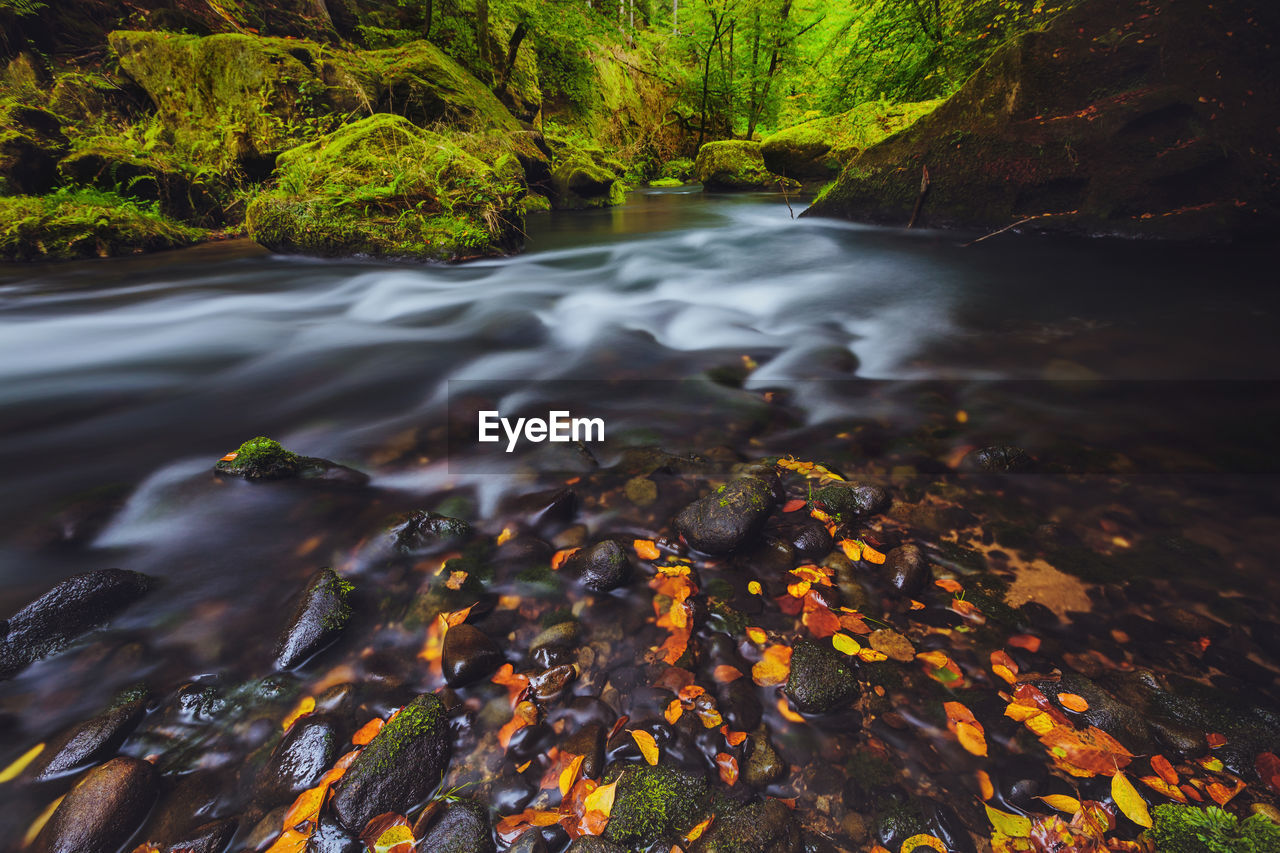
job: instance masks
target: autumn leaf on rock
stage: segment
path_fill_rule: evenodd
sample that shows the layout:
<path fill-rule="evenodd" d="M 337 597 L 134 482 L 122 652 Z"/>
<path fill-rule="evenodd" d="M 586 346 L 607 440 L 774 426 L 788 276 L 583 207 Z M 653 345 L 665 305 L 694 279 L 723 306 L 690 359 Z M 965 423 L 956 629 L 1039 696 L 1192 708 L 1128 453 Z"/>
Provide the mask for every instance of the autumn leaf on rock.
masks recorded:
<path fill-rule="evenodd" d="M 375 717 L 371 719 L 352 736 L 352 743 L 357 746 L 364 746 L 371 742 L 376 735 L 380 732 L 385 722 L 380 717 Z"/>
<path fill-rule="evenodd" d="M 651 540 L 637 539 L 633 541 L 633 547 L 637 555 L 641 558 L 647 560 L 658 560 L 661 555 L 655 543 Z"/>
<path fill-rule="evenodd" d="M 765 649 L 761 660 L 752 666 L 752 680 L 759 686 L 773 686 L 784 683 L 788 679 L 792 651 L 790 647 L 779 645 L 772 645 Z"/>
<path fill-rule="evenodd" d="M 720 752 L 715 757 L 715 763 L 718 767 L 720 779 L 731 787 L 736 784 L 738 777 L 738 763 L 734 757 L 726 753 Z"/>
<path fill-rule="evenodd" d="M 1145 801 L 1123 772 L 1116 772 L 1112 777 L 1111 789 L 1112 797 L 1120 811 L 1134 823 L 1145 828 L 1150 828 L 1152 824 L 1152 819 Z"/>
<path fill-rule="evenodd" d="M 649 732 L 642 730 L 632 730 L 631 734 L 646 762 L 650 765 L 657 765 L 659 756 L 659 749 L 653 737 Z"/>
<path fill-rule="evenodd" d="M 992 825 L 998 832 L 1011 837 L 1025 838 L 1030 835 L 1032 827 L 1030 819 L 1021 815 L 1017 815 L 995 809 L 990 806 L 984 804 L 987 816 Z"/>
<path fill-rule="evenodd" d="M 394 813 L 385 813 L 372 818 L 360 834 L 360 839 L 370 853 L 412 853 L 414 846 L 414 839 L 409 822 L 405 816 Z"/>
<path fill-rule="evenodd" d="M 965 705 L 955 701 L 944 702 L 944 708 L 948 721 L 948 728 L 957 738 L 962 747 L 975 756 L 986 757 L 988 752 L 984 729 Z"/>

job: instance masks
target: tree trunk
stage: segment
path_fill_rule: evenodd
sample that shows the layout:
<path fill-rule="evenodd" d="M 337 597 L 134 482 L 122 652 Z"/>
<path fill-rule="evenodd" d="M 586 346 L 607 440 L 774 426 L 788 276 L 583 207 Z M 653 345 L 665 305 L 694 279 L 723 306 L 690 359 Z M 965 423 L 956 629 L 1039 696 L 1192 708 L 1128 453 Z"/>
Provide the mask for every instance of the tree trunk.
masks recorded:
<path fill-rule="evenodd" d="M 526 21 L 522 20 L 516 26 L 509 40 L 505 63 L 498 88 L 499 92 L 505 91 L 509 83 L 516 61 L 521 44 L 528 31 Z"/>
<path fill-rule="evenodd" d="M 433 0 L 425 0 L 424 23 L 424 39 L 430 40 L 431 31 L 433 22 Z"/>
<path fill-rule="evenodd" d="M 476 31 L 479 60 L 486 68 L 492 69 L 493 65 L 490 51 L 489 38 L 489 5 L 488 0 L 476 0 Z"/>

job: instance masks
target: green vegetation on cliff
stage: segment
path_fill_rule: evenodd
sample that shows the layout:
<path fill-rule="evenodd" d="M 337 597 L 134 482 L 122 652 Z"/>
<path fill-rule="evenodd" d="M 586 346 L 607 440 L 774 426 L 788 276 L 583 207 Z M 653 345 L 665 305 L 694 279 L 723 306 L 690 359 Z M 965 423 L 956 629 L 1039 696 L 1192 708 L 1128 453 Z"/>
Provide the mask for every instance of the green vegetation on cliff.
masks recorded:
<path fill-rule="evenodd" d="M 203 237 L 201 230 L 179 224 L 162 215 L 152 206 L 136 202 L 113 193 L 90 189 L 64 189 L 45 196 L 0 196 L 0 260 L 63 260 L 79 258 L 104 257 L 190 245 Z"/>

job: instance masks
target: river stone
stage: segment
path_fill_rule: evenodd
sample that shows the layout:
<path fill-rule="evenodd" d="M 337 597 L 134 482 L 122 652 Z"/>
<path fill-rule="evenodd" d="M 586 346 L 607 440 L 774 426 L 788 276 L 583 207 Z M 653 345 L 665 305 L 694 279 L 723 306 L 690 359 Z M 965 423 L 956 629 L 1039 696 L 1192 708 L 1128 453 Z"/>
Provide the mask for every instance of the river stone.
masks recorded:
<path fill-rule="evenodd" d="M 707 554 L 720 555 L 732 552 L 759 533 L 773 508 L 773 496 L 768 483 L 756 477 L 744 477 L 730 482 L 684 508 L 675 518 L 675 528 L 692 547 Z"/>
<path fill-rule="evenodd" d="M 349 599 L 353 586 L 330 568 L 323 568 L 312 576 L 303 592 L 301 600 L 288 626 L 278 641 L 275 653 L 275 667 L 280 670 L 291 669 L 301 664 L 322 648 L 335 640 L 345 627 L 351 613 Z"/>
<path fill-rule="evenodd" d="M 690 849 L 690 853 L 802 853 L 804 846 L 800 828 L 794 819 L 792 810 L 779 800 L 769 799 L 762 802 L 745 806 L 715 820 L 708 831 L 696 841 Z"/>
<path fill-rule="evenodd" d="M 307 840 L 305 853 L 364 853 L 366 847 L 355 834 L 347 830 L 331 818 L 321 818 L 315 830 Z"/>
<path fill-rule="evenodd" d="M 961 465 L 961 470 L 991 473 L 1026 473 L 1033 469 L 1034 461 L 1023 449 L 1015 446 L 990 446 L 973 451 L 965 456 Z"/>
<path fill-rule="evenodd" d="M 158 788 L 158 773 L 150 763 L 131 757 L 117 757 L 92 770 L 67 794 L 35 841 L 34 853 L 115 853 L 138 828 L 154 803 Z"/>
<path fill-rule="evenodd" d="M 405 553 L 411 553 L 425 549 L 441 541 L 463 538 L 471 534 L 471 526 L 465 521 L 432 512 L 414 511 L 398 518 L 389 530 L 395 549 Z"/>
<path fill-rule="evenodd" d="M 616 767 L 605 778 L 616 778 L 615 801 L 604 836 L 609 841 L 637 846 L 653 841 L 674 830 L 687 830 L 699 820 L 708 789 L 705 777 L 665 764 L 653 765 L 628 765 Z"/>
<path fill-rule="evenodd" d="M 907 544 L 891 550 L 887 556 L 886 567 L 889 583 L 901 594 L 909 597 L 917 595 L 925 588 L 930 576 L 929 565 L 922 551 L 915 545 Z"/>
<path fill-rule="evenodd" d="M 850 657 L 833 650 L 832 646 L 805 639 L 797 642 L 792 651 L 791 667 L 785 689 L 786 694 L 800 711 L 806 713 L 826 713 L 847 705 L 859 696 L 860 690 Z"/>
<path fill-rule="evenodd" d="M 597 836 L 583 836 L 574 841 L 564 853 L 627 853 L 627 849 Z"/>
<path fill-rule="evenodd" d="M 151 579 L 141 573 L 118 569 L 106 569 L 75 575 L 63 581 L 0 624 L 6 633 L 0 643 L 0 679 L 9 678 L 34 661 L 59 651 L 82 634 L 100 626 L 146 593 L 151 588 Z"/>
<path fill-rule="evenodd" d="M 890 500 L 888 493 L 879 486 L 867 484 L 848 483 L 828 485 L 818 490 L 814 495 L 814 500 L 823 506 L 829 514 L 839 521 L 846 522 L 880 513 L 889 506 Z"/>
<path fill-rule="evenodd" d="M 40 781 L 52 779 L 113 755 L 146 714 L 147 696 L 141 691 L 124 699 L 103 713 L 72 728 L 49 745 L 29 771 L 33 779 Z"/>
<path fill-rule="evenodd" d="M 182 834 L 180 840 L 166 846 L 166 853 L 222 853 L 227 847 L 238 827 L 238 821 L 234 818 L 224 818 L 204 823 Z"/>
<path fill-rule="evenodd" d="M 494 640 L 467 622 L 449 628 L 445 636 L 442 652 L 442 667 L 447 684 L 452 687 L 464 686 L 484 678 L 494 672 L 505 660 L 501 649 Z"/>
<path fill-rule="evenodd" d="M 258 778 L 259 797 L 270 799 L 268 805 L 312 787 L 328 769 L 336 758 L 340 740 L 336 721 L 327 715 L 313 714 L 301 718 L 294 723 L 274 750 Z"/>
<path fill-rule="evenodd" d="M 588 589 L 599 592 L 607 592 L 622 586 L 630 579 L 631 567 L 626 551 L 614 540 L 604 540 L 586 548 L 581 549 L 566 561 L 564 569 Z"/>
<path fill-rule="evenodd" d="M 604 768 L 605 729 L 600 723 L 588 723 L 580 728 L 561 743 L 560 748 L 563 753 L 583 756 L 583 762 L 581 766 L 581 773 L 584 778 L 597 779 Z"/>
<path fill-rule="evenodd" d="M 443 703 L 435 694 L 422 694 L 407 705 L 382 729 L 357 757 L 340 781 L 331 803 L 334 812 L 346 829 L 359 833 L 373 816 L 389 812 L 404 813 L 430 795 L 439 783 L 448 765 L 453 747 Z"/>
<path fill-rule="evenodd" d="M 541 631 L 532 641 L 530 647 L 530 655 L 534 662 L 544 669 L 572 661 L 572 651 L 578 646 L 581 635 L 581 624 L 574 620 L 566 620 Z"/>
<path fill-rule="evenodd" d="M 766 732 L 762 729 L 751 733 L 748 740 L 750 745 L 748 758 L 743 766 L 742 778 L 747 784 L 761 788 L 777 782 L 785 774 L 787 767 L 774 748 Z"/>
<path fill-rule="evenodd" d="M 417 849 L 434 853 L 496 853 L 488 809 L 472 800 L 459 800 L 447 805 L 440 816 L 435 819 L 426 835 L 418 841 Z"/>

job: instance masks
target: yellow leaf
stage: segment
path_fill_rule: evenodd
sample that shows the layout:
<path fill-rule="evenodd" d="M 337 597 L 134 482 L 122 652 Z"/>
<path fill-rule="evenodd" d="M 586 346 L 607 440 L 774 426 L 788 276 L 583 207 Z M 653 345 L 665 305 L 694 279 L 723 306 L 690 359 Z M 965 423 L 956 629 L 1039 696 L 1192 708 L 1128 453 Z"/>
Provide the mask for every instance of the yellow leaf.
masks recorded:
<path fill-rule="evenodd" d="M 902 845 L 900 849 L 900 853 L 911 853 L 922 848 L 926 847 L 942 853 L 948 853 L 948 850 L 943 842 L 935 836 L 928 834 L 918 834 L 907 839 Z"/>
<path fill-rule="evenodd" d="M 749 639 L 754 643 L 758 645 L 763 645 L 767 639 L 767 634 L 763 629 L 756 627 L 746 627 L 746 633 Z"/>
<path fill-rule="evenodd" d="M 29 847 L 35 840 L 55 811 L 65 798 L 64 794 L 53 801 L 40 813 L 28 828 L 23 837 L 22 843 L 22 847 Z"/>
<path fill-rule="evenodd" d="M 976 723 L 962 722 L 956 723 L 956 736 L 964 749 L 975 756 L 986 757 L 988 753 L 988 749 L 983 730 Z"/>
<path fill-rule="evenodd" d="M 887 654 L 870 648 L 863 648 L 858 651 L 857 656 L 864 662 L 871 663 L 880 662 L 888 659 Z"/>
<path fill-rule="evenodd" d="M 995 809 L 990 806 L 983 804 L 989 820 L 997 830 L 1007 836 L 1023 838 L 1030 836 L 1032 825 L 1031 820 L 1025 816 L 1017 815 Z"/>
<path fill-rule="evenodd" d="M 558 785 L 562 797 L 566 796 L 573 786 L 581 769 L 584 759 L 584 755 L 576 755 L 569 765 L 559 776 Z"/>
<path fill-rule="evenodd" d="M 1044 712 L 1042 712 L 1033 716 L 1025 721 L 1027 728 L 1037 735 L 1042 736 L 1047 734 L 1055 728 L 1056 724 L 1051 716 Z"/>
<path fill-rule="evenodd" d="M 864 544 L 862 547 L 862 559 L 873 564 L 880 565 L 885 563 L 886 559 L 886 555 L 872 547 Z"/>
<path fill-rule="evenodd" d="M 692 843 L 702 836 L 702 835 L 714 819 L 715 815 L 712 815 L 692 828 L 685 837 L 687 843 Z"/>
<path fill-rule="evenodd" d="M 832 635 L 832 644 L 835 649 L 847 655 L 856 655 L 862 648 L 860 644 L 852 637 L 846 634 L 840 633 Z"/>
<path fill-rule="evenodd" d="M 598 787 L 584 798 L 584 807 L 586 812 L 597 811 L 608 817 L 611 813 L 616 791 L 617 781 Z"/>
<path fill-rule="evenodd" d="M 1038 797 L 1044 802 L 1051 807 L 1060 811 L 1073 815 L 1081 810 L 1081 805 L 1079 800 L 1071 796 L 1059 794 L 1055 794 Z"/>
<path fill-rule="evenodd" d="M 496 544 L 501 546 L 514 537 L 514 532 L 509 528 L 504 528 L 496 539 Z"/>
<path fill-rule="evenodd" d="M 314 698 L 309 696 L 303 698 L 295 708 L 283 721 L 283 729 L 287 731 L 299 718 L 313 712 L 316 706 L 316 702 Z"/>
<path fill-rule="evenodd" d="M 658 762 L 659 752 L 658 747 L 652 735 L 646 731 L 640 730 L 632 730 L 631 734 L 646 761 L 650 765 L 656 765 Z"/>
<path fill-rule="evenodd" d="M 664 715 L 669 724 L 674 725 L 683 714 L 682 702 L 678 699 L 673 699 L 669 704 L 665 710 Z"/>
<path fill-rule="evenodd" d="M 403 824 L 398 824 L 389 828 L 378 837 L 374 845 L 374 851 L 390 851 L 398 845 L 403 844 L 410 845 L 410 850 L 415 842 L 411 828 Z"/>
<path fill-rule="evenodd" d="M 305 849 L 308 842 L 308 836 L 293 829 L 286 829 L 268 849 L 265 853 L 300 853 Z"/>
<path fill-rule="evenodd" d="M 748 585 L 748 590 L 751 595 L 760 595 L 762 592 L 762 585 L 757 581 L 750 581 Z"/>
<path fill-rule="evenodd" d="M 915 657 L 938 669 L 944 668 L 950 663 L 950 659 L 944 652 L 937 650 L 927 652 L 919 653 Z"/>
<path fill-rule="evenodd" d="M 0 783 L 9 782 L 21 774 L 45 749 L 45 743 L 41 742 L 29 750 L 6 767 L 0 774 Z"/>
<path fill-rule="evenodd" d="M 1111 791 L 1113 799 L 1120 811 L 1134 823 L 1145 828 L 1150 828 L 1153 822 L 1146 803 L 1140 794 L 1123 772 L 1116 772 L 1112 778 Z"/>
<path fill-rule="evenodd" d="M 862 546 L 857 540 L 843 539 L 839 543 L 843 551 L 848 558 L 853 561 L 857 561 L 861 559 L 862 555 Z"/>

